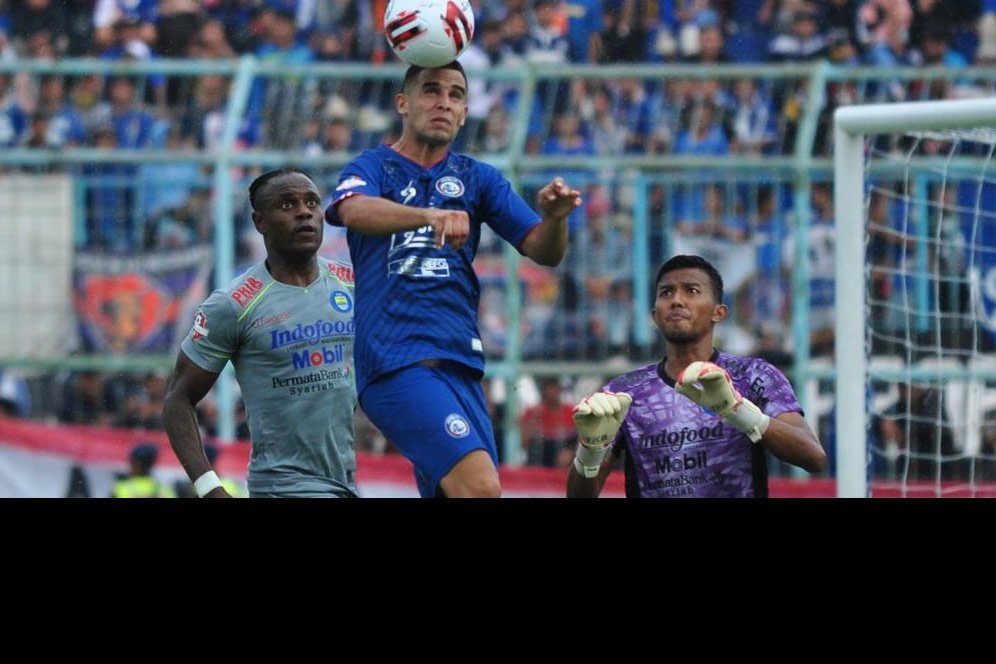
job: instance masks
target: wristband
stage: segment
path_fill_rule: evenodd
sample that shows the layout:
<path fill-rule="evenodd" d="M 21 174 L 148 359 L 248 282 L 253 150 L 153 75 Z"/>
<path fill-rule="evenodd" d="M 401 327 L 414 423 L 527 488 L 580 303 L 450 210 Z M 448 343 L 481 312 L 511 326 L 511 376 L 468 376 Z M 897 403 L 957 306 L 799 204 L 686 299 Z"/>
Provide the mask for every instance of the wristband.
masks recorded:
<path fill-rule="evenodd" d="M 208 493 L 216 488 L 221 487 L 222 483 L 214 470 L 210 470 L 201 475 L 193 484 L 194 490 L 198 497 L 202 498 Z"/>
<path fill-rule="evenodd" d="M 753 444 L 760 440 L 767 429 L 770 422 L 770 417 L 765 415 L 755 404 L 744 398 L 742 402 L 738 407 L 722 415 L 723 419 L 733 427 L 746 434 Z"/>
<path fill-rule="evenodd" d="M 573 465 L 576 471 L 584 477 L 589 479 L 597 476 L 602 463 L 609 450 L 609 446 L 604 446 L 600 448 L 592 448 L 579 441 L 575 457 L 573 461 Z"/>

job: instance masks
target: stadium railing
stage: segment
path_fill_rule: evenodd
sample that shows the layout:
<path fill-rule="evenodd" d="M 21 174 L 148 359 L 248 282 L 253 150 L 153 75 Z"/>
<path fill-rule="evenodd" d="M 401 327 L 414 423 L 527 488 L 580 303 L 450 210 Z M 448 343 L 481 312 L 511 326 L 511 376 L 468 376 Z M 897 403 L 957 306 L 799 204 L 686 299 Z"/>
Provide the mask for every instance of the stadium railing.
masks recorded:
<path fill-rule="evenodd" d="M 472 113 L 457 146 L 500 168 L 528 195 L 556 172 L 583 187 L 587 203 L 572 221 L 571 254 L 554 270 L 534 266 L 506 245 L 484 238 L 477 266 L 482 286 L 482 328 L 491 377 L 516 386 L 521 377 L 562 376 L 579 392 L 624 369 L 652 360 L 661 350 L 649 317 L 652 275 L 659 260 L 676 251 L 697 251 L 716 261 L 726 276 L 734 317 L 719 339 L 734 351 L 756 351 L 758 335 L 771 336 L 804 402 L 822 397 L 802 385 L 832 383 L 833 364 L 813 357 L 824 352 L 817 337 L 833 307 L 823 299 L 825 256 L 814 255 L 812 191 L 832 178 L 831 114 L 838 105 L 904 99 L 992 94 L 996 70 L 841 68 L 817 63 L 768 66 L 531 66 L 470 72 Z M 53 417 L 68 374 L 84 370 L 131 375 L 168 372 L 195 297 L 230 279 L 258 255 L 244 193 L 251 178 L 263 168 L 294 164 L 312 171 L 324 191 L 331 192 L 340 168 L 357 152 L 391 136 L 398 128 L 392 102 L 403 69 L 334 63 L 302 66 L 246 58 L 228 61 L 167 60 L 121 63 L 85 60 L 0 62 L 0 97 L 37 99 L 50 79 L 62 80 L 64 100 L 81 115 L 76 146 L 57 136 L 47 148 L 0 142 L 0 172 L 20 174 L 0 187 L 7 264 L 0 318 L 0 367 L 22 370 L 32 387 L 35 417 Z M 114 115 L 104 103 L 117 76 L 134 82 L 134 114 L 149 114 L 149 137 L 131 145 L 98 143 L 102 134 L 115 133 Z M 40 274 L 36 255 L 17 250 L 47 214 L 60 217 L 72 234 L 63 252 Z M 731 149 L 704 154 L 681 132 L 699 121 L 707 100 L 728 134 L 742 137 Z M 214 391 L 219 408 L 217 436 L 230 441 L 237 434 L 237 394 L 229 372 Z M 518 434 L 519 392 L 506 388 L 502 446 L 509 465 L 522 463 Z M 752 127 L 735 94 L 740 87 L 753 90 L 771 116 L 767 125 Z M 38 274 L 57 276 L 68 255 L 71 281 L 54 300 L 37 297 Z M 779 231 L 758 227 L 759 201 L 773 196 Z M 68 186 L 63 207 L 42 207 L 54 179 Z M 592 145 L 576 149 L 568 119 L 578 117 Z M 744 231 L 719 238 L 707 217 L 719 218 L 718 227 Z M 330 231 L 330 252 L 345 252 L 341 236 Z M 169 198 L 169 186 L 189 188 L 186 198 Z M 774 273 L 760 273 L 770 255 L 778 256 Z M 20 141 L 37 118 L 25 112 Z M 52 107 L 37 120 L 52 123 L 60 108 Z M 58 335 L 59 345 L 22 342 Z M 136 287 L 121 275 L 142 276 Z M 492 103 L 474 105 L 481 94 Z"/>

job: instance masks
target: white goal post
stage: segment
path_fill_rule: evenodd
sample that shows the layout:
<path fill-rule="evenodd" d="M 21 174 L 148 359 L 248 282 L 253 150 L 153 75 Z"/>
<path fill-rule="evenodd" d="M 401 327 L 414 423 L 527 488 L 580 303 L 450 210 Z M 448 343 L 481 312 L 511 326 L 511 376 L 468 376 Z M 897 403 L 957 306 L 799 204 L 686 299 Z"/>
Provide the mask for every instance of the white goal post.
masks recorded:
<path fill-rule="evenodd" d="M 870 493 L 867 463 L 869 416 L 866 406 L 869 363 L 865 347 L 869 323 L 865 303 L 867 273 L 865 220 L 866 204 L 866 137 L 873 134 L 902 134 L 906 132 L 952 130 L 978 128 L 996 128 L 996 97 L 976 99 L 849 106 L 835 110 L 834 119 L 834 196 L 837 228 L 836 249 L 836 356 L 836 420 L 837 497 L 867 497 Z"/>

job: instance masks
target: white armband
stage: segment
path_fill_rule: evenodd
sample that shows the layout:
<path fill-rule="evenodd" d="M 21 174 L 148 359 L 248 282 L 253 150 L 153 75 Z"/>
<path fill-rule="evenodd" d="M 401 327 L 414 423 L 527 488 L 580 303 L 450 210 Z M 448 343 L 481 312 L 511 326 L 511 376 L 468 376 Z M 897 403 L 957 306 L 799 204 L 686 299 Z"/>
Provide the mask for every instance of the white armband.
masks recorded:
<path fill-rule="evenodd" d="M 198 497 L 202 498 L 207 494 L 216 488 L 221 487 L 222 483 L 218 476 L 214 470 L 210 470 L 201 475 L 193 484 L 194 490 Z"/>

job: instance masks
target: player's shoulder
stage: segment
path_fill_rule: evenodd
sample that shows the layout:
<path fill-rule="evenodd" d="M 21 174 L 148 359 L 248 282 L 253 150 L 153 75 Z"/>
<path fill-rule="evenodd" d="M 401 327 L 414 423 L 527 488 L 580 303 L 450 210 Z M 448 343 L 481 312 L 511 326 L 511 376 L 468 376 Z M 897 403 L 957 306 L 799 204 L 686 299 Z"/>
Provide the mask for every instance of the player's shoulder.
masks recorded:
<path fill-rule="evenodd" d="M 364 149 L 351 159 L 352 163 L 369 161 L 374 160 L 379 160 L 390 155 L 392 151 L 389 150 L 386 145 L 382 144 L 374 147 Z"/>
<path fill-rule="evenodd" d="M 501 176 L 501 172 L 497 168 L 490 164 L 474 157 L 460 152 L 450 151 L 447 157 L 446 164 L 447 170 L 458 173 L 472 173 L 476 175 L 483 175 L 491 177 L 497 176 Z"/>
<path fill-rule="evenodd" d="M 355 282 L 353 266 L 350 263 L 330 258 L 319 256 L 318 260 L 321 268 L 325 274 L 350 287 L 354 286 Z"/>
<path fill-rule="evenodd" d="M 266 288 L 273 280 L 265 266 L 265 262 L 261 261 L 248 268 L 232 279 L 222 288 L 216 291 L 212 296 L 225 300 L 232 309 L 238 311 L 245 310 L 263 294 Z"/>
<path fill-rule="evenodd" d="M 385 151 L 386 146 L 382 145 L 376 147 L 364 149 L 353 157 L 343 168 L 340 177 L 340 181 L 344 178 L 353 178 L 357 177 L 357 172 L 363 173 L 367 173 L 381 164 L 390 157 L 390 151 Z"/>
<path fill-rule="evenodd" d="M 749 377 L 756 377 L 760 375 L 781 375 L 780 370 L 767 360 L 761 357 L 735 354 L 723 351 L 718 351 L 714 363 L 726 369 L 732 377 L 744 376 Z"/>
<path fill-rule="evenodd" d="M 606 389 L 616 392 L 624 392 L 631 393 L 652 380 L 658 379 L 657 368 L 657 362 L 634 368 L 619 375 L 609 381 L 606 385 Z"/>
<path fill-rule="evenodd" d="M 265 284 L 260 275 L 250 268 L 233 279 L 226 285 L 216 289 L 199 305 L 195 314 L 192 329 L 185 339 L 183 348 L 188 355 L 200 345 L 205 342 L 211 331 L 215 331 L 211 341 L 224 337 L 224 331 L 233 330 L 239 326 L 244 313 L 251 303 L 265 289 Z M 263 272 L 269 277 L 268 273 L 263 266 Z"/>

